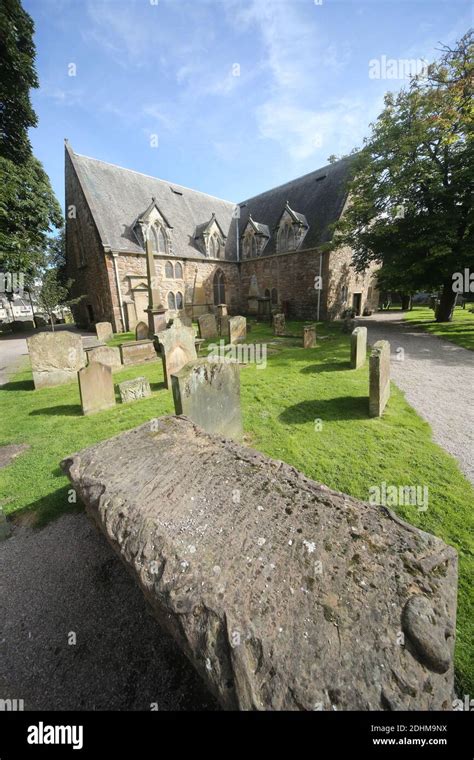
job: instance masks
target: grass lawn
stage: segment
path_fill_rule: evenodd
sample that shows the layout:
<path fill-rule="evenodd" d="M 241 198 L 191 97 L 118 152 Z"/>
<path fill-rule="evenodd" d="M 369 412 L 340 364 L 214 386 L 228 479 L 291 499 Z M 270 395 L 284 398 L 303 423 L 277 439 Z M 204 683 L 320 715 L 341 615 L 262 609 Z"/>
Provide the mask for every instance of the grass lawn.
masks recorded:
<path fill-rule="evenodd" d="M 415 306 L 412 311 L 404 312 L 404 318 L 412 323 L 412 325 L 420 328 L 435 335 L 448 340 L 458 345 L 467 349 L 474 350 L 474 313 L 469 310 L 474 304 L 466 304 L 466 308 L 456 307 L 454 311 L 452 322 L 446 323 L 437 323 L 434 318 L 434 314 L 433 310 L 426 306 Z"/>
<path fill-rule="evenodd" d="M 252 322 L 248 341 L 268 343 L 267 368 L 250 365 L 242 368 L 241 376 L 244 425 L 247 443 L 262 452 L 293 465 L 314 479 L 367 501 L 370 487 L 385 482 L 390 485 L 427 485 L 429 489 L 429 511 L 419 513 L 414 506 L 396 510 L 404 519 L 441 537 L 459 550 L 460 564 L 456 658 L 457 686 L 460 694 L 474 694 L 474 667 L 472 646 L 474 613 L 472 601 L 473 555 L 472 507 L 474 490 L 461 473 L 455 461 L 432 441 L 430 428 L 410 407 L 399 390 L 392 386 L 392 396 L 382 419 L 368 418 L 368 365 L 356 371 L 349 369 L 349 337 L 335 324 L 318 326 L 318 347 L 304 351 L 298 338 L 274 338 L 269 326 Z M 128 368 L 115 374 L 115 382 L 143 375 L 150 379 L 153 397 L 86 417 L 82 417 L 77 383 L 34 392 L 30 371 L 24 371 L 0 389 L 0 407 L 3 422 L 0 444 L 29 442 L 31 448 L 0 473 L 0 498 L 6 512 L 41 524 L 77 506 L 68 503 L 68 481 L 60 472 L 58 463 L 66 455 L 158 416 L 173 411 L 171 393 L 164 388 L 161 362 Z M 302 323 L 287 323 L 288 333 L 302 335 Z"/>

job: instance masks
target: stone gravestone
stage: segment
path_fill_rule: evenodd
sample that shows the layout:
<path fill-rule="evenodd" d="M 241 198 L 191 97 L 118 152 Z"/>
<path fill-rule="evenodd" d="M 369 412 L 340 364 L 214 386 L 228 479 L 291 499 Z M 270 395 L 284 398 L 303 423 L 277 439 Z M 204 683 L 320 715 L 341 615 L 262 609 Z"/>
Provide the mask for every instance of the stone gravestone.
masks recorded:
<path fill-rule="evenodd" d="M 99 322 L 95 324 L 97 339 L 104 342 L 110 341 L 113 337 L 113 330 L 111 322 Z"/>
<path fill-rule="evenodd" d="M 218 331 L 216 318 L 214 314 L 208 313 L 210 314 L 204 314 L 198 318 L 199 334 L 201 339 L 207 340 L 217 338 L 218 336 Z"/>
<path fill-rule="evenodd" d="M 214 362 L 203 360 L 186 364 L 180 371 L 171 375 L 171 384 L 176 415 L 185 415 L 202 428 L 208 432 L 237 440 L 241 440 L 243 434 L 240 399 L 240 370 L 238 364 L 233 362 Z"/>
<path fill-rule="evenodd" d="M 308 348 L 312 348 L 316 346 L 316 328 L 313 324 L 304 326 L 303 339 L 303 348 L 307 349 Z"/>
<path fill-rule="evenodd" d="M 260 295 L 257 278 L 255 274 L 251 275 L 248 299 L 248 314 L 256 315 L 258 311 L 258 299 Z"/>
<path fill-rule="evenodd" d="M 219 304 L 217 307 L 217 313 L 218 317 L 228 316 L 227 304 Z"/>
<path fill-rule="evenodd" d="M 137 323 L 135 330 L 135 337 L 136 341 L 145 340 L 143 339 L 148 339 L 149 335 L 148 336 L 149 329 L 148 324 L 142 321 Z"/>
<path fill-rule="evenodd" d="M 134 379 L 122 382 L 118 386 L 122 403 L 132 401 L 151 396 L 151 388 L 148 379 L 144 377 L 139 377 Z"/>
<path fill-rule="evenodd" d="M 171 327 L 166 330 L 160 332 L 156 335 L 161 351 L 163 366 L 164 381 L 167 388 L 171 388 L 171 374 L 175 374 L 186 364 L 197 359 L 197 355 L 195 345 L 195 338 L 193 329 L 183 325 L 180 319 L 176 318 Z"/>
<path fill-rule="evenodd" d="M 86 415 L 104 410 L 115 406 L 115 398 L 114 387 L 112 377 L 112 371 L 110 367 L 97 362 L 93 362 L 86 367 L 80 369 L 77 374 L 82 408 L 84 416 Z"/>
<path fill-rule="evenodd" d="M 27 338 L 27 343 L 33 375 L 34 384 L 36 389 L 64 384 L 75 380 L 78 370 L 85 366 L 86 359 L 81 336 L 68 331 L 44 332 Z"/>
<path fill-rule="evenodd" d="M 130 365 L 144 363 L 151 361 L 155 361 L 157 358 L 155 348 L 152 340 L 146 339 L 145 340 L 135 341 L 130 341 L 120 344 L 120 352 L 123 365 Z"/>
<path fill-rule="evenodd" d="M 133 575 L 158 618 L 191 661 L 224 708 L 230 710 L 291 711 L 330 710 L 445 710 L 451 708 L 454 690 L 454 654 L 457 590 L 457 552 L 439 538 L 406 523 L 391 511 L 336 491 L 308 478 L 293 467 L 219 436 L 211 435 L 185 417 L 161 417 L 70 456 L 60 464 L 85 504 L 86 511 Z M 146 498 L 132 475 L 146 472 Z M 233 648 L 229 643 L 229 633 L 241 632 Z M 406 646 L 397 645 L 397 632 L 402 632 Z"/>
<path fill-rule="evenodd" d="M 243 316 L 235 316 L 229 318 L 229 342 L 234 344 L 237 343 L 245 342 L 246 336 L 246 318 Z"/>
<path fill-rule="evenodd" d="M 357 369 L 365 364 L 367 351 L 367 327 L 356 327 L 353 331 L 351 337 L 351 369 Z"/>
<path fill-rule="evenodd" d="M 385 340 L 380 340 L 373 345 L 369 364 L 369 412 L 372 417 L 376 416 L 381 417 L 390 395 L 390 343 Z"/>
<path fill-rule="evenodd" d="M 104 345 L 102 346 L 95 346 L 85 349 L 88 363 L 97 362 L 109 366 L 114 370 L 121 368 L 122 365 L 119 347 L 111 347 Z"/>
<path fill-rule="evenodd" d="M 219 336 L 228 342 L 229 340 L 229 322 L 230 318 L 227 314 L 223 316 L 218 318 L 218 326 Z"/>
<path fill-rule="evenodd" d="M 282 313 L 278 313 L 273 315 L 273 331 L 276 336 L 281 336 L 285 334 L 285 315 Z"/>

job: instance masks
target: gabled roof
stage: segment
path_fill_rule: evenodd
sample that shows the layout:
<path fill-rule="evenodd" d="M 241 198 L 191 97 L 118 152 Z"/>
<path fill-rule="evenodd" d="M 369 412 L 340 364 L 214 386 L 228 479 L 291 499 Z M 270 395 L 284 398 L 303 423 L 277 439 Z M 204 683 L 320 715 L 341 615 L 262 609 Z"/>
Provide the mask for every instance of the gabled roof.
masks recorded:
<path fill-rule="evenodd" d="M 161 211 L 156 201 L 156 197 L 152 197 L 151 202 L 147 208 L 143 213 L 139 215 L 135 223 L 146 222 L 148 219 L 153 209 L 156 209 L 169 229 L 173 229 L 164 215 Z"/>
<path fill-rule="evenodd" d="M 272 231 L 276 228 L 287 203 L 295 216 L 310 225 L 301 248 L 307 249 L 314 247 L 331 239 L 330 225 L 339 219 L 347 198 L 347 183 L 353 158 L 350 156 L 249 199 L 240 204 L 240 228 L 245 229 L 250 217 L 264 221 Z M 276 253 L 276 234 L 273 233 L 265 248 L 265 255 Z"/>
<path fill-rule="evenodd" d="M 151 207 L 151 199 L 154 198 L 158 209 L 171 228 L 170 232 L 174 253 L 180 257 L 206 258 L 195 239 L 196 228 L 211 218 L 213 213 L 219 226 L 227 235 L 226 258 L 231 259 L 236 257 L 234 209 L 235 204 L 176 184 L 74 153 L 67 143 L 66 150 L 78 177 L 88 202 L 103 244 L 113 250 L 136 253 L 144 252 L 133 229 L 135 222 Z"/>
<path fill-rule="evenodd" d="M 279 218 L 275 229 L 277 229 L 281 220 L 281 219 L 285 212 L 288 213 L 295 223 L 299 224 L 305 227 L 309 226 L 305 215 L 298 212 L 296 212 L 292 209 L 287 200 L 285 207 L 282 212 Z"/>
<path fill-rule="evenodd" d="M 214 212 L 213 212 L 211 217 L 209 221 L 203 223 L 197 226 L 195 232 L 195 239 L 199 238 L 209 230 L 212 226 L 214 222 L 215 222 L 220 232 L 223 239 L 225 240 L 227 236 L 225 232 L 222 229 L 218 221 Z"/>
<path fill-rule="evenodd" d="M 248 224 L 244 228 L 243 232 L 244 232 L 249 223 L 258 235 L 262 235 L 268 238 L 270 237 L 270 231 L 268 225 L 260 223 L 254 221 L 251 215 L 250 215 L 248 220 Z"/>

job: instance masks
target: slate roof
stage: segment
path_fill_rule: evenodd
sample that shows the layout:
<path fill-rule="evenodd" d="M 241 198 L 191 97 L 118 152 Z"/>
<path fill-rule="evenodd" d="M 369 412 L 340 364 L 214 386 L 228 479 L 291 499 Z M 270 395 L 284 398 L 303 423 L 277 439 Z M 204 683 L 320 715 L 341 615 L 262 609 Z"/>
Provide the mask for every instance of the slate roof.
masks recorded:
<path fill-rule="evenodd" d="M 340 217 L 347 197 L 346 183 L 348 179 L 353 157 L 347 157 L 247 200 L 241 203 L 240 222 L 241 230 L 245 229 L 250 215 L 253 219 L 270 227 L 271 237 L 265 248 L 265 255 L 276 253 L 276 237 L 275 230 L 288 202 L 292 211 L 303 223 L 307 222 L 309 228 L 302 244 L 302 248 L 312 248 L 331 239 L 330 225 Z"/>
<path fill-rule="evenodd" d="M 236 221 L 233 217 L 236 204 L 169 182 L 74 153 L 67 143 L 66 147 L 89 203 L 103 243 L 115 251 L 144 252 L 133 230 L 134 223 L 150 206 L 154 197 L 158 208 L 169 224 L 174 256 L 205 258 L 196 236 L 207 227 L 213 213 L 222 231 L 226 236 L 225 259 L 236 260 Z M 329 225 L 339 218 L 347 197 L 346 183 L 353 157 L 348 157 L 249 199 L 240 204 L 239 235 L 243 233 L 251 214 L 253 223 L 264 234 L 271 234 L 265 249 L 265 255 L 277 252 L 275 229 L 288 203 L 295 215 L 310 226 L 301 247 L 312 248 L 331 239 Z"/>
<path fill-rule="evenodd" d="M 76 154 L 67 145 L 67 150 L 87 199 L 98 228 L 102 243 L 115 251 L 138 253 L 144 252 L 133 229 L 134 222 L 151 206 L 153 196 L 158 208 L 172 228 L 169 232 L 172 240 L 173 255 L 183 258 L 206 258 L 194 237 L 199 226 L 210 221 L 213 213 L 223 232 L 227 235 L 226 258 L 231 259 L 236 257 L 236 223 L 233 215 L 235 204 L 185 187 L 101 161 Z"/>

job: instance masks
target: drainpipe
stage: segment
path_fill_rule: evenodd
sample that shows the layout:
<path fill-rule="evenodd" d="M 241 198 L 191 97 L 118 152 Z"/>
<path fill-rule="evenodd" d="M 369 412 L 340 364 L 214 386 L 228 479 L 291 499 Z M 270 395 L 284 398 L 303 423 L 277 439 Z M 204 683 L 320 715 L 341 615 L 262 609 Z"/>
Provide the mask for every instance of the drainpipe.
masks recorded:
<path fill-rule="evenodd" d="M 321 293 L 322 287 L 321 288 L 318 289 L 317 310 L 317 320 L 319 323 L 320 319 L 320 305 Z M 320 250 L 319 261 L 319 273 L 320 281 L 321 287 L 322 285 L 322 253 Z"/>
<path fill-rule="evenodd" d="M 118 258 L 118 253 L 111 251 L 113 262 L 115 278 L 121 318 L 122 324 L 122 332 L 125 332 L 125 322 L 120 282 L 117 262 Z"/>

